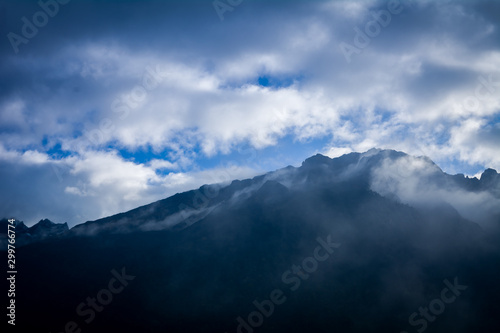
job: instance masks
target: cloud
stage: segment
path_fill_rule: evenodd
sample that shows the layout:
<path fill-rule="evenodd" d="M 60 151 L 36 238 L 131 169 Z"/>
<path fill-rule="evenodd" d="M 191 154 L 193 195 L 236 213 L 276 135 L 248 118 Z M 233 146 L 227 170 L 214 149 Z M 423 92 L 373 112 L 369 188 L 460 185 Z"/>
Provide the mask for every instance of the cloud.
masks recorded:
<path fill-rule="evenodd" d="M 138 203 L 161 198 L 166 192 L 150 190 L 174 182 L 181 182 L 182 175 L 197 173 L 203 160 L 233 154 L 244 146 L 259 150 L 278 146 L 283 139 L 299 145 L 315 140 L 324 140 L 317 149 L 333 156 L 343 151 L 364 151 L 374 147 L 399 149 L 413 154 L 430 156 L 447 170 L 457 170 L 457 163 L 473 174 L 488 166 L 499 170 L 497 128 L 500 105 L 500 59 L 498 3 L 493 1 L 425 2 L 401 1 L 401 9 L 347 64 L 339 43 L 354 44 L 358 29 L 363 32 L 376 13 L 389 9 L 385 1 L 293 1 L 284 6 L 279 2 L 249 2 L 237 7 L 221 22 L 211 4 L 192 2 L 131 2 L 120 4 L 120 16 L 114 4 L 73 2 L 61 8 L 57 16 L 15 54 L 7 39 L 1 44 L 0 139 L 3 145 L 1 153 L 23 163 L 16 176 L 11 172 L 1 177 L 15 177 L 20 184 L 27 177 L 35 177 L 35 161 L 41 169 L 64 164 L 74 181 L 58 190 L 59 196 L 79 196 L 88 200 L 99 197 L 110 209 L 100 208 L 88 216 L 101 216 Z M 36 3 L 6 2 L 2 30 L 20 33 L 22 18 L 39 9 Z M 137 153 L 146 149 L 156 155 L 145 160 L 125 160 L 117 152 Z M 263 76 L 273 83 L 265 87 L 258 82 Z M 181 179 L 164 176 L 168 170 Z M 0 213 L 11 214 L 7 208 Z"/>
<path fill-rule="evenodd" d="M 35 151 L 28 151 L 22 154 L 6 150 L 0 148 L 1 170 L 4 191 L 0 194 L 1 203 L 0 210 L 8 216 L 23 220 L 29 225 L 43 218 L 48 218 L 56 222 L 68 222 L 70 226 L 87 221 L 129 210 L 171 195 L 198 187 L 204 184 L 225 183 L 233 179 L 246 178 L 256 175 L 260 170 L 234 165 L 228 165 L 208 170 L 162 173 L 161 169 L 166 165 L 165 161 L 153 161 L 147 164 L 138 164 L 125 160 L 114 151 L 104 152 L 88 152 L 79 157 L 72 156 L 58 160 L 51 159 L 47 154 Z"/>
<path fill-rule="evenodd" d="M 444 204 L 449 204 L 464 217 L 488 227 L 491 222 L 496 225 L 498 221 L 490 221 L 490 217 L 500 215 L 500 198 L 494 196 L 490 191 L 469 191 L 460 187 L 454 183 L 441 177 L 441 169 L 426 157 L 405 156 L 394 160 L 387 157 L 379 167 L 372 170 L 371 189 L 384 196 L 395 197 L 402 202 L 419 208 L 438 207 Z"/>
<path fill-rule="evenodd" d="M 332 158 L 340 157 L 340 156 L 351 153 L 353 151 L 349 148 L 344 147 L 342 148 L 330 148 L 325 154 L 325 156 Z"/>

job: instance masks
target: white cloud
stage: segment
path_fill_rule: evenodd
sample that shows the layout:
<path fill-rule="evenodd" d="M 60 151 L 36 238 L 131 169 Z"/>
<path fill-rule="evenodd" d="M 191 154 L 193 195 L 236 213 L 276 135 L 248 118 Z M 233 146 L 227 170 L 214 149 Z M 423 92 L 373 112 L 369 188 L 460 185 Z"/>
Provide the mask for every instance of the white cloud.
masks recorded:
<path fill-rule="evenodd" d="M 451 129 L 450 146 L 457 155 L 460 160 L 468 161 L 470 163 L 476 163 L 489 166 L 500 171 L 500 155 L 498 155 L 500 142 L 500 128 L 499 124 L 492 125 L 488 125 L 485 119 L 471 118 L 454 127 Z"/>
<path fill-rule="evenodd" d="M 331 158 L 335 158 L 353 152 L 351 148 L 343 147 L 339 147 L 337 148 L 333 147 L 331 148 L 330 148 L 324 153 L 323 154 Z"/>
<path fill-rule="evenodd" d="M 234 179 L 242 179 L 254 176 L 263 171 L 235 165 L 227 165 L 207 170 L 183 172 L 179 171 L 166 174 L 156 173 L 165 167 L 170 167 L 175 165 L 163 160 L 157 160 L 147 164 L 138 164 L 125 160 L 114 151 L 102 152 L 89 151 L 78 157 L 73 156 L 53 161 L 44 152 L 30 151 L 22 154 L 6 150 L 0 146 L 0 156 L 5 190 L 0 195 L 1 202 L 0 211 L 23 220 L 29 225 L 43 218 L 48 218 L 56 222 L 67 222 L 72 225 L 122 212 L 185 191 L 196 188 L 204 184 L 227 183 Z"/>
<path fill-rule="evenodd" d="M 465 217 L 486 226 L 491 222 L 488 218 L 500 213 L 500 199 L 493 196 L 489 191 L 478 191 L 474 192 L 463 189 L 451 182 L 446 182 L 441 176 L 441 169 L 426 158 L 407 156 L 394 160 L 388 159 L 384 160 L 381 166 L 373 170 L 371 181 L 371 189 L 384 196 L 396 197 L 404 203 L 419 207 L 437 207 L 442 203 L 449 204 Z"/>

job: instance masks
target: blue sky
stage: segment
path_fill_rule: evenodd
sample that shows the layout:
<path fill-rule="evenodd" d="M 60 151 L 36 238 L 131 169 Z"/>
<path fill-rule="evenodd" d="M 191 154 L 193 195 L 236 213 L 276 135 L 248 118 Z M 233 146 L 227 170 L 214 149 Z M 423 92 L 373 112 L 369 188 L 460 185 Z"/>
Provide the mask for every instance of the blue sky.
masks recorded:
<path fill-rule="evenodd" d="M 432 158 L 445 172 L 477 175 L 488 167 L 500 169 L 500 4 L 496 1 L 299 1 L 90 1 L 26 1 L 2 0 L 1 9 L 0 78 L 0 216 L 15 217 L 31 224 L 43 218 L 72 225 L 123 211 L 205 184 L 245 178 L 290 165 L 299 166 L 304 159 L 318 152 L 332 157 L 353 151 L 364 152 L 374 147 L 395 149 Z"/>

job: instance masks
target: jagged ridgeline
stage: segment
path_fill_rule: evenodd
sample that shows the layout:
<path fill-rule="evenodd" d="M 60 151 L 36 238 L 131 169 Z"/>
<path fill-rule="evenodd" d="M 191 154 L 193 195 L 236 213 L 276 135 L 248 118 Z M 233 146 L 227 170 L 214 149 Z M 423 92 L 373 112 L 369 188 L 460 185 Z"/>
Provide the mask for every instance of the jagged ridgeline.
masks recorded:
<path fill-rule="evenodd" d="M 16 246 L 19 247 L 31 243 L 62 236 L 66 236 L 69 229 L 67 223 L 55 223 L 47 219 L 43 219 L 31 227 L 26 226 L 23 221 L 16 220 L 14 223 L 15 224 L 16 238 Z M 6 237 L 1 237 L 0 244 L 4 250 L 7 246 L 7 231 L 8 219 L 1 219 L 0 222 L 1 234 Z"/>

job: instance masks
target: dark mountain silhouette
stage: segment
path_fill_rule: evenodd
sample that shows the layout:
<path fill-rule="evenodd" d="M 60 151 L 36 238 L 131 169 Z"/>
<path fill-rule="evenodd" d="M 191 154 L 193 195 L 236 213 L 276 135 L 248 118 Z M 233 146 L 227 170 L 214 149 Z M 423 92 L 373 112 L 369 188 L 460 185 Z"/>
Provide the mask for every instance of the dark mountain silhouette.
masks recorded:
<path fill-rule="evenodd" d="M 73 331 L 90 332 L 401 332 L 496 332 L 500 328 L 497 280 L 500 272 L 500 252 L 497 233 L 490 223 L 496 219 L 494 205 L 500 184 L 497 171 L 487 170 L 480 179 L 448 175 L 428 159 L 388 150 L 371 150 L 362 154 L 354 153 L 333 159 L 320 155 L 309 158 L 298 168 L 288 167 L 251 179 L 234 181 L 228 185 L 206 185 L 130 211 L 76 226 L 63 235 L 21 247 L 17 253 L 21 273 L 17 279 L 18 328 L 23 330 L 57 332 Z M 474 222 L 460 214 L 469 198 L 490 200 L 492 208 Z M 423 192 L 432 200 L 416 200 Z"/>
<path fill-rule="evenodd" d="M 63 236 L 69 231 L 67 223 L 57 224 L 47 219 L 43 219 L 31 227 L 28 228 L 23 221 L 15 221 L 16 242 L 16 246 L 23 246 L 27 244 Z M 8 219 L 1 219 L 0 222 L 0 245 L 3 250 L 7 247 L 7 229 Z"/>

